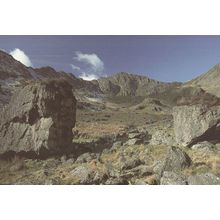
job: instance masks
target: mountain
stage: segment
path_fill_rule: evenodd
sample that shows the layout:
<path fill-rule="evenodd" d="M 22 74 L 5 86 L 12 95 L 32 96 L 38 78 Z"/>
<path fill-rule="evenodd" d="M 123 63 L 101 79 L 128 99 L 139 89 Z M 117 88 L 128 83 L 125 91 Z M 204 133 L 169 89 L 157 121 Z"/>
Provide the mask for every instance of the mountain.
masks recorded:
<path fill-rule="evenodd" d="M 157 94 L 164 91 L 168 88 L 173 87 L 180 85 L 180 83 L 167 83 L 154 80 L 149 78 L 145 76 L 143 76 L 131 74 L 125 72 L 121 72 L 108 77 L 98 79 L 99 86 L 103 93 L 106 94 L 113 96 L 145 96 L 151 94 Z"/>
<path fill-rule="evenodd" d="M 79 93 L 83 93 L 93 94 L 102 93 L 98 86 L 98 82 L 93 82 L 85 81 L 76 77 L 71 73 L 66 73 L 61 71 L 59 72 L 50 67 L 35 68 L 27 67 L 20 62 L 14 59 L 12 56 L 5 52 L 0 50 L 0 108 L 4 105 L 9 102 L 11 96 L 15 89 L 25 82 L 32 80 L 39 80 L 55 78 L 65 78 L 68 82 L 72 84 L 75 89 Z"/>
<path fill-rule="evenodd" d="M 217 64 L 207 72 L 192 80 L 186 83 L 185 85 L 190 86 L 198 86 L 202 88 L 208 92 L 213 94 L 219 97 L 220 97 L 220 64 Z"/>
<path fill-rule="evenodd" d="M 211 97 L 211 102 L 216 103 L 216 98 L 207 94 L 207 92 L 220 97 L 220 63 L 206 73 L 184 84 L 176 82 L 171 83 L 161 82 L 148 77 L 124 72 L 120 72 L 108 77 L 103 77 L 97 80 L 88 81 L 78 78 L 71 73 L 67 73 L 62 71 L 57 71 L 50 66 L 38 68 L 27 67 L 5 52 L 0 51 L 0 107 L 8 103 L 15 89 L 24 83 L 28 83 L 28 81 L 33 80 L 55 79 L 64 78 L 73 86 L 74 93 L 79 102 L 84 103 L 88 101 L 88 98 L 98 98 L 98 99 L 114 97 L 147 97 L 160 100 L 166 105 L 170 106 L 174 106 L 180 103 L 192 102 L 192 103 L 208 99 Z"/>
<path fill-rule="evenodd" d="M 32 80 L 39 80 L 55 78 L 64 78 L 68 80 L 73 86 L 75 94 L 79 99 L 83 96 L 90 97 L 98 97 L 103 96 L 107 97 L 112 96 L 146 96 L 150 94 L 157 94 L 162 92 L 169 88 L 173 88 L 181 84 L 179 83 L 166 83 L 154 80 L 149 78 L 145 76 L 136 75 L 123 72 L 118 73 L 108 77 L 104 77 L 97 80 L 90 81 L 86 81 L 82 79 L 75 77 L 72 73 L 68 73 L 61 71 L 57 71 L 50 66 L 38 68 L 27 67 L 15 59 L 10 55 L 3 51 L 0 51 L 0 107 L 8 102 L 15 88 L 16 88 L 23 83 Z"/>

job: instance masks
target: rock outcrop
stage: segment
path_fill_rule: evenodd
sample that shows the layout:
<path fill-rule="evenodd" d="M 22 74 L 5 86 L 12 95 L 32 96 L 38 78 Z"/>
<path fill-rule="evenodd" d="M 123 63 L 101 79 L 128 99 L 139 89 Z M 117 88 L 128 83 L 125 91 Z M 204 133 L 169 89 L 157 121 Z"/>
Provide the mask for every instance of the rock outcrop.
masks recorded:
<path fill-rule="evenodd" d="M 191 146 L 198 142 L 214 140 L 220 140 L 220 106 L 215 106 L 209 107 L 204 105 L 198 104 L 200 105 L 186 106 L 182 106 L 174 107 L 173 111 L 174 123 L 174 129 L 176 141 L 178 144 L 186 146 Z"/>
<path fill-rule="evenodd" d="M 187 167 L 189 167 L 192 163 L 191 159 L 186 152 L 185 152 L 181 149 L 177 147 L 172 146 L 168 148 L 168 151 L 165 160 L 163 170 L 166 171 L 177 171 L 182 170 Z"/>
<path fill-rule="evenodd" d="M 74 127 L 76 118 L 76 100 L 72 92 L 72 87 L 66 80 L 49 80 L 41 82 L 33 82 L 25 86 L 14 94 L 9 104 L 5 106 L 0 114 L 0 155 L 6 155 L 12 153 L 38 155 L 43 157 L 48 155 L 65 151 L 72 145 L 72 128 Z"/>

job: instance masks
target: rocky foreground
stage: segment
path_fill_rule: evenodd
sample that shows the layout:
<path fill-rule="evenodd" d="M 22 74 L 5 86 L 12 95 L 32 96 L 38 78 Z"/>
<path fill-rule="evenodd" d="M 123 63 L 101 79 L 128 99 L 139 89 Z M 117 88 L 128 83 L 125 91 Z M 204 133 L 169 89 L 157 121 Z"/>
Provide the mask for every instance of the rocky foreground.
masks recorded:
<path fill-rule="evenodd" d="M 157 118 L 148 121 L 143 125 L 114 126 L 109 121 L 105 124 L 99 120 L 93 128 L 89 122 L 85 122 L 86 127 L 80 128 L 80 124 L 73 128 L 77 120 L 76 109 L 76 100 L 73 94 L 71 85 L 65 80 L 48 80 L 31 82 L 16 91 L 9 104 L 5 106 L 0 114 L 0 153 L 1 157 L 0 184 L 104 184 L 108 185 L 115 184 L 163 185 L 214 184 L 220 184 L 220 140 L 219 136 L 220 108 L 217 104 L 211 106 L 199 104 L 187 105 L 173 107 L 173 118 L 166 114 L 157 114 Z M 91 110 L 83 115 L 90 114 L 94 121 L 94 114 Z M 112 114 L 104 114 L 105 118 L 111 118 Z M 137 111 L 134 115 L 141 113 Z"/>

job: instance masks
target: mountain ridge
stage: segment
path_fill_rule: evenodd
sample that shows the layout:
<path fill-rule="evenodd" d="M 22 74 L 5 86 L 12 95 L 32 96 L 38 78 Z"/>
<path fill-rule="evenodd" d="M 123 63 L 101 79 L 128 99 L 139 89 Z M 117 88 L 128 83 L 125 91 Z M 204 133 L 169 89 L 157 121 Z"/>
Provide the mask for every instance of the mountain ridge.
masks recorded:
<path fill-rule="evenodd" d="M 102 77 L 97 80 L 87 81 L 77 77 L 73 74 L 62 71 L 57 71 L 53 68 L 49 66 L 41 67 L 39 68 L 27 67 L 20 62 L 16 60 L 9 54 L 3 51 L 0 51 L 0 107 L 7 103 L 9 101 L 14 89 L 26 81 L 33 80 L 41 80 L 53 78 L 65 78 L 73 87 L 74 92 L 77 97 L 83 96 L 88 97 L 96 97 L 135 96 L 152 96 L 157 98 L 163 96 L 167 99 L 171 99 L 165 96 L 178 94 L 173 103 L 181 97 L 183 92 L 184 97 L 187 93 L 187 97 L 194 94 L 197 88 L 201 88 L 210 93 L 215 95 L 220 96 L 220 91 L 219 87 L 220 83 L 220 64 L 216 65 L 207 72 L 186 83 L 176 82 L 164 82 L 149 78 L 150 77 L 141 75 L 124 72 L 119 72 L 107 77 Z"/>

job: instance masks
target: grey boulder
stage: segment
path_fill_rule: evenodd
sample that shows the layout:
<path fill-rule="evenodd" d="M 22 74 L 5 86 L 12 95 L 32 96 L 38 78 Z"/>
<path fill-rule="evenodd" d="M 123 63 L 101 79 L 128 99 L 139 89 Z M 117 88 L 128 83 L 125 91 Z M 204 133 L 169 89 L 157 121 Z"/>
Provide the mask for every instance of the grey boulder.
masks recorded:
<path fill-rule="evenodd" d="M 186 178 L 182 175 L 179 174 L 175 172 L 165 171 L 163 174 L 162 178 L 160 180 L 160 184 L 163 185 L 186 185 L 187 183 L 187 182 Z"/>
<path fill-rule="evenodd" d="M 76 168 L 71 172 L 71 175 L 76 177 L 78 180 L 79 184 L 91 184 L 93 181 L 93 177 L 94 179 L 95 175 L 94 171 L 90 168 L 86 166 L 80 166 Z"/>
<path fill-rule="evenodd" d="M 190 166 L 192 164 L 192 160 L 191 159 L 188 155 L 188 154 L 178 147 L 176 147 L 172 146 L 168 148 L 168 150 L 164 163 L 163 167 L 163 171 L 178 171 Z"/>
<path fill-rule="evenodd" d="M 220 139 L 220 106 L 209 107 L 205 105 L 197 104 L 199 105 L 185 106 L 179 106 L 173 108 L 174 128 L 176 142 L 181 145 L 186 146 L 191 146 L 199 142 Z"/>
<path fill-rule="evenodd" d="M 72 92 L 72 87 L 66 80 L 49 80 L 47 81 L 30 83 L 22 88 L 14 94 L 9 104 L 3 108 L 0 114 L 0 154 L 6 154 L 11 152 L 18 153 L 26 153 L 44 156 L 56 153 L 65 152 L 72 144 L 72 128 L 74 127 L 76 118 L 76 100 Z"/>
<path fill-rule="evenodd" d="M 202 174 L 199 174 L 192 176 L 191 175 L 188 179 L 188 184 L 191 185 L 219 185 L 220 183 L 220 178 L 214 174 L 212 173 L 206 173 Z"/>

